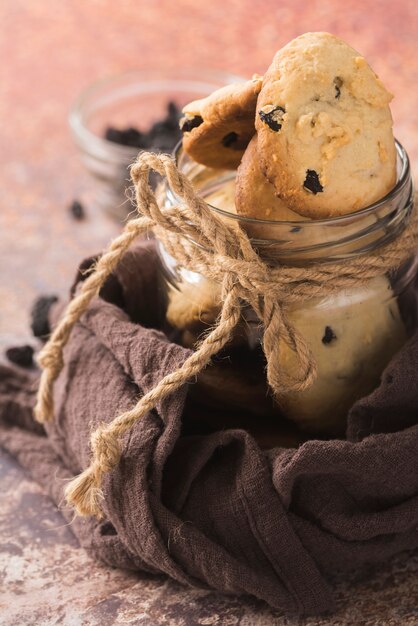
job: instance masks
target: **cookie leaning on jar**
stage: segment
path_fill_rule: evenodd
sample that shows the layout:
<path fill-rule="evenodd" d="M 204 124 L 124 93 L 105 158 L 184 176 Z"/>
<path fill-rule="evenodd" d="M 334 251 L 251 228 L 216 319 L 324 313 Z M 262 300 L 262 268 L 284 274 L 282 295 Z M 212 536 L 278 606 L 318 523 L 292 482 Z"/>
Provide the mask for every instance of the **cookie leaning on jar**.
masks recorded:
<path fill-rule="evenodd" d="M 217 208 L 244 216 L 240 223 L 250 236 L 267 240 L 271 229 L 272 245 L 280 245 L 273 235 L 278 224 L 294 248 L 297 237 L 306 232 L 312 233 L 311 247 L 315 258 L 315 247 L 327 249 L 322 230 L 338 234 L 337 243 L 352 236 L 353 248 L 358 245 L 356 230 L 340 222 L 322 225 L 323 218 L 354 213 L 367 204 L 384 197 L 396 182 L 396 152 L 388 103 L 391 97 L 361 56 L 341 40 L 325 33 L 309 33 L 298 38 L 277 53 L 263 80 L 254 111 L 254 131 L 237 172 L 234 199 L 232 181 L 226 182 L 227 193 L 217 192 Z M 343 433 L 347 411 L 356 399 L 374 389 L 385 365 L 406 339 L 406 331 L 390 280 L 382 276 L 361 287 L 343 291 L 336 297 L 309 301 L 300 306 L 287 309 L 288 320 L 305 336 L 311 347 L 318 365 L 318 376 L 312 387 L 304 392 L 283 394 L 275 399 L 278 409 L 309 432 Z M 289 374 L 295 367 L 293 351 L 281 344 L 280 365 Z M 370 211 L 361 222 L 364 228 L 377 220 L 376 215 Z M 254 325 L 250 333 L 249 355 L 254 347 L 257 336 Z M 214 151 L 206 165 L 214 167 Z M 198 157 L 201 163 L 206 162 L 203 149 Z M 264 247 L 253 241 L 262 256 Z M 209 289 L 215 294 L 217 288 L 212 284 Z M 352 251 L 345 245 L 345 254 Z M 347 170 L 351 180 L 347 184 Z"/>
<path fill-rule="evenodd" d="M 193 160 L 209 168 L 224 169 L 237 169 L 244 154 L 247 161 L 249 152 L 253 154 L 253 141 L 249 142 L 255 135 L 254 119 L 256 110 L 256 101 L 262 85 L 262 78 L 256 74 L 252 79 L 241 84 L 237 83 L 217 90 L 207 97 L 190 103 L 183 108 L 183 116 L 180 121 L 180 127 L 183 133 L 183 148 Z M 188 347 L 195 345 L 203 332 L 215 321 L 220 309 L 220 298 L 217 286 L 203 277 L 199 281 L 191 284 L 179 283 L 176 289 L 170 291 L 167 314 L 168 322 L 182 331 L 182 342 Z M 235 190 L 235 185 L 232 181 L 225 188 L 207 196 L 206 201 L 231 213 L 235 212 L 235 199 L 239 193 L 239 189 Z M 265 205 L 266 217 L 269 213 L 268 203 L 274 193 L 274 188 L 268 184 Z M 291 211 L 283 208 L 282 219 L 303 219 Z M 242 344 L 243 332 L 235 333 L 234 344 Z M 281 207 L 283 203 L 275 197 L 275 203 Z M 245 188 L 241 197 L 245 199 Z"/>
<path fill-rule="evenodd" d="M 254 116 L 257 97 L 260 91 L 263 79 L 256 74 L 251 81 L 233 84 L 219 89 L 204 99 L 193 101 L 183 108 L 183 116 L 180 121 L 180 125 L 183 135 L 183 146 L 187 153 L 196 161 L 209 167 L 218 168 L 235 169 L 239 164 L 244 151 L 255 132 L 254 123 Z"/>
<path fill-rule="evenodd" d="M 180 120 L 180 125 L 183 135 L 183 147 L 193 160 L 209 168 L 224 169 L 236 169 L 251 138 L 255 133 L 254 120 L 257 99 L 262 83 L 262 78 L 255 74 L 252 79 L 243 83 L 237 83 L 218 89 L 206 98 L 194 101 L 186 105 L 182 110 L 183 116 Z M 220 300 L 219 287 L 212 282 L 202 277 L 190 285 L 183 281 L 178 283 L 177 288 L 169 290 L 168 307 L 166 316 L 170 324 L 182 332 L 182 343 L 189 348 L 198 342 L 200 336 L 215 320 L 220 310 Z M 208 202 L 219 204 L 227 210 L 234 212 L 234 186 L 229 185 L 227 189 L 211 195 L 206 198 Z M 245 334 L 238 328 L 233 341 L 235 345 L 241 345 L 245 340 Z"/>

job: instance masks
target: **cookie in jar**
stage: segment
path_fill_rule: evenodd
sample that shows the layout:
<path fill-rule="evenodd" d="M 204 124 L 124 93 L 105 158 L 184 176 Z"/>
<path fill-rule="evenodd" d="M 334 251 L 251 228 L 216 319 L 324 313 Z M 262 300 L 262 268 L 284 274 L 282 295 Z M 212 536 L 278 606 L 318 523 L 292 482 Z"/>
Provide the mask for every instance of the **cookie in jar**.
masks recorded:
<path fill-rule="evenodd" d="M 205 164 L 206 136 L 199 149 L 199 134 L 194 137 L 192 155 L 186 151 L 195 129 L 186 126 L 186 140 L 176 153 L 177 165 L 187 175 L 209 207 L 231 227 L 244 229 L 261 259 L 271 268 L 286 266 L 310 269 L 359 258 L 364 260 L 401 234 L 408 224 L 415 204 L 408 157 L 403 147 L 394 140 L 389 104 L 392 97 L 363 57 L 346 43 L 327 33 L 306 33 L 277 52 L 270 67 L 257 82 L 257 98 L 246 102 L 245 119 L 249 118 L 248 107 L 253 106 L 253 130 L 245 134 L 246 147 L 235 170 L 225 155 L 225 144 L 217 168 L 214 143 Z M 273 394 L 263 387 L 271 418 L 292 420 L 302 432 L 327 436 L 343 436 L 350 406 L 377 387 L 383 370 L 416 327 L 416 302 L 411 296 L 418 264 L 414 253 L 395 271 L 385 270 L 369 280 L 341 287 L 331 293 L 284 305 L 288 321 L 306 341 L 315 360 L 316 376 L 310 388 Z M 199 335 L 215 324 L 222 304 L 219 283 L 197 273 L 193 278 L 168 255 L 159 243 L 168 299 L 167 317 L 172 326 L 185 332 L 189 346 L 198 345 Z M 246 305 L 242 306 L 241 321 L 222 358 L 229 358 L 232 372 L 235 363 L 245 360 L 260 379 L 266 381 L 266 362 L 260 354 L 264 332 L 255 313 Z M 294 351 L 279 338 L 278 366 L 285 375 L 291 378 L 297 366 Z M 239 111 L 232 112 L 224 102 L 225 119 L 211 118 L 215 140 Z M 248 401 L 248 385 L 242 380 L 244 404 L 257 414 Z M 165 204 L 175 203 L 166 189 Z M 253 406 L 260 408 L 260 389 Z M 199 162 L 193 157 L 198 150 Z M 219 102 L 219 94 L 211 100 Z"/>

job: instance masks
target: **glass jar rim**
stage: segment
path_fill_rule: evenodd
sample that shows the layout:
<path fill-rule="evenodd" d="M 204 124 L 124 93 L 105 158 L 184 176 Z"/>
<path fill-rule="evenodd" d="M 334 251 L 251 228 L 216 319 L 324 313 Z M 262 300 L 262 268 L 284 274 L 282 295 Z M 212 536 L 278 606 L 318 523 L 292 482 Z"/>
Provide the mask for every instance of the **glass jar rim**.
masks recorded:
<path fill-rule="evenodd" d="M 252 245 L 263 259 L 271 264 L 280 264 L 304 265 L 312 263 L 326 263 L 366 254 L 392 240 L 402 232 L 408 222 L 414 206 L 414 189 L 411 175 L 408 155 L 400 143 L 396 141 L 397 161 L 397 182 L 388 194 L 374 203 L 360 210 L 337 217 L 315 220 L 286 221 L 266 220 L 244 217 L 212 205 L 208 203 L 209 208 L 225 222 L 238 225 L 245 229 Z M 174 152 L 179 168 L 192 182 L 199 181 L 200 187 L 196 185 L 197 191 L 204 198 L 215 192 L 220 191 L 224 185 L 233 181 L 237 171 L 217 170 L 206 168 L 189 158 L 179 143 Z M 164 184 L 167 202 L 173 205 L 181 203 L 180 199 Z M 194 241 L 195 245 L 200 245 L 198 241 Z"/>
<path fill-rule="evenodd" d="M 138 149 L 117 144 L 91 131 L 86 124 L 89 103 L 102 92 L 114 86 L 114 95 L 104 99 L 103 103 L 112 102 L 125 95 L 158 92 L 172 87 L 184 85 L 195 86 L 213 83 L 214 90 L 223 84 L 245 81 L 244 77 L 210 68 L 202 70 L 187 68 L 179 68 L 175 70 L 159 71 L 151 69 L 134 69 L 111 75 L 93 82 L 86 87 L 77 97 L 70 108 L 68 122 L 76 142 L 82 147 L 88 147 L 88 152 L 100 157 L 108 157 L 110 151 L 117 159 L 130 163 L 138 155 Z"/>
<path fill-rule="evenodd" d="M 410 170 L 410 161 L 407 152 L 399 141 L 395 138 L 397 156 L 401 164 L 401 170 L 394 186 L 386 195 L 373 203 L 361 209 L 346 214 L 333 217 L 311 220 L 300 220 L 296 221 L 286 220 L 272 220 L 255 218 L 244 216 L 230 212 L 215 206 L 208 202 L 209 208 L 225 218 L 239 222 L 239 223 L 269 226 L 279 225 L 292 227 L 296 226 L 301 227 L 310 227 L 314 228 L 318 226 L 336 225 L 340 226 L 355 219 L 366 217 L 396 197 L 410 182 L 411 173 Z M 181 160 L 186 156 L 181 139 L 174 149 L 172 154 L 179 169 L 182 170 L 182 165 Z"/>

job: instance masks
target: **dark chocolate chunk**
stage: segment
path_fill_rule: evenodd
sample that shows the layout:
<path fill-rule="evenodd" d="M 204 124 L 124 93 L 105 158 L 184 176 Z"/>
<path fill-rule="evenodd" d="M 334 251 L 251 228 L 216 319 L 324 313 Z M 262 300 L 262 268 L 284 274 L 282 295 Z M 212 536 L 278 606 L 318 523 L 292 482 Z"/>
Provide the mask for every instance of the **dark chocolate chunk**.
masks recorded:
<path fill-rule="evenodd" d="M 337 76 L 334 80 L 335 92 L 336 90 L 335 98 L 338 99 L 340 98 L 341 93 L 341 89 L 343 82 L 341 78 Z"/>
<path fill-rule="evenodd" d="M 146 136 L 137 129 L 133 127 L 129 127 L 124 129 L 119 129 L 112 127 L 108 127 L 105 132 L 105 138 L 109 141 L 123 145 L 128 147 L 143 148 L 148 147 L 148 142 Z"/>
<path fill-rule="evenodd" d="M 34 363 L 33 359 L 34 349 L 29 345 L 23 345 L 25 346 L 12 347 L 6 350 L 6 355 L 9 360 L 13 363 L 22 367 L 28 368 L 32 367 Z"/>
<path fill-rule="evenodd" d="M 238 134 L 234 132 L 229 133 L 223 137 L 222 141 L 222 145 L 225 147 L 234 147 L 238 139 Z"/>
<path fill-rule="evenodd" d="M 168 103 L 167 110 L 167 114 L 166 121 L 169 122 L 178 129 L 178 123 L 180 119 L 181 115 L 181 113 L 175 102 L 171 101 Z"/>
<path fill-rule="evenodd" d="M 171 131 L 162 129 L 153 136 L 150 142 L 149 149 L 155 152 L 171 152 L 176 144 L 181 138 L 181 134 L 179 129 L 177 129 L 178 134 L 177 136 Z"/>
<path fill-rule="evenodd" d="M 319 177 L 316 171 L 308 169 L 306 172 L 306 177 L 303 186 L 306 190 L 314 194 L 316 194 L 323 191 L 323 187 L 319 181 Z"/>
<path fill-rule="evenodd" d="M 265 123 L 272 130 L 276 132 L 280 131 L 282 127 L 283 121 L 283 117 L 286 111 L 283 107 L 279 106 L 271 107 L 271 110 L 259 110 L 259 116 L 263 123 Z M 263 107 L 266 109 L 268 107 Z"/>
<path fill-rule="evenodd" d="M 322 342 L 325 346 L 326 345 L 330 344 L 332 341 L 337 339 L 337 337 L 330 326 L 326 326 L 325 329 L 324 335 L 322 338 Z"/>
<path fill-rule="evenodd" d="M 49 320 L 48 318 L 50 309 L 53 304 L 58 301 L 57 296 L 54 295 L 50 296 L 42 296 L 37 299 L 34 304 L 31 311 L 31 328 L 34 336 L 40 339 L 47 339 L 51 331 Z"/>
<path fill-rule="evenodd" d="M 148 139 L 150 148 L 154 151 L 160 151 L 171 152 L 175 146 L 180 140 L 182 136 L 182 133 L 179 127 L 180 116 L 176 107 L 174 112 L 169 110 L 167 117 L 163 120 L 154 124 L 148 133 Z"/>
<path fill-rule="evenodd" d="M 105 133 L 104 135 L 106 140 L 116 143 L 122 143 L 124 139 L 124 136 L 123 131 L 110 126 L 106 128 Z"/>
<path fill-rule="evenodd" d="M 156 151 L 160 151 L 171 152 L 175 145 L 181 138 L 181 133 L 179 128 L 180 112 L 177 106 L 174 102 L 169 102 L 167 106 L 167 112 L 164 118 L 157 121 L 150 127 L 148 131 L 141 131 L 134 127 L 129 127 L 124 129 L 120 129 L 109 126 L 105 132 L 105 138 L 109 141 L 122 145 L 139 149 L 150 149 Z"/>
<path fill-rule="evenodd" d="M 167 134 L 171 136 L 175 133 L 180 135 L 180 131 L 178 125 L 178 121 L 176 121 L 174 125 L 170 119 L 166 119 L 164 120 L 155 122 L 150 129 L 148 133 L 148 137 L 151 144 L 152 144 L 153 140 L 157 139 Z"/>
<path fill-rule="evenodd" d="M 183 133 L 185 132 L 189 132 L 203 123 L 203 119 L 201 116 L 197 115 L 191 118 L 185 117 L 180 120 L 180 128 Z"/>
<path fill-rule="evenodd" d="M 84 219 L 85 215 L 85 210 L 83 204 L 79 201 L 78 200 L 74 200 L 71 204 L 69 208 L 70 212 L 74 219 L 79 220 L 80 220 Z"/>

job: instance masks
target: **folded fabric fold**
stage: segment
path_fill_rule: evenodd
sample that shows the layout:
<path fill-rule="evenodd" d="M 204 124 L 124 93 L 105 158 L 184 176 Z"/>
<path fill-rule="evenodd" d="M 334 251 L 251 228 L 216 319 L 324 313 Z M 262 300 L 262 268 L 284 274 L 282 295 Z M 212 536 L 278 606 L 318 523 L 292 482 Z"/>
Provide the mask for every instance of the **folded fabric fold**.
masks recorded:
<path fill-rule="evenodd" d="M 76 520 L 72 526 L 81 543 L 98 558 L 114 566 L 167 574 L 182 583 L 210 587 L 226 593 L 249 593 L 287 612 L 316 615 L 333 608 L 332 595 L 327 580 L 331 573 L 385 560 L 397 552 L 418 548 L 418 369 L 418 336 L 414 336 L 390 364 L 383 376 L 380 388 L 356 404 L 348 415 L 347 440 L 311 440 L 296 449 L 276 448 L 265 453 L 245 430 L 225 430 L 205 435 L 187 435 L 181 427 L 188 384 L 148 413 L 123 440 L 122 462 L 104 479 L 104 520 Z M 34 378 L 6 367 L 0 369 L 0 442 L 42 483 L 57 504 L 61 502 L 64 481 L 84 469 L 90 461 L 90 432 L 130 406 L 169 372 L 180 366 L 191 352 L 172 342 L 161 329 L 156 255 L 153 243 L 143 242 L 130 250 L 110 281 L 74 329 L 65 351 L 65 367 L 57 382 L 55 394 L 56 419 L 42 427 L 32 421 L 31 411 L 34 401 Z"/>

